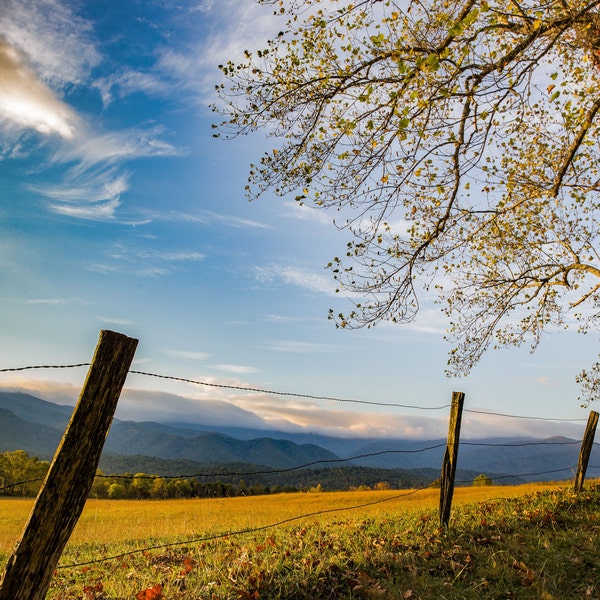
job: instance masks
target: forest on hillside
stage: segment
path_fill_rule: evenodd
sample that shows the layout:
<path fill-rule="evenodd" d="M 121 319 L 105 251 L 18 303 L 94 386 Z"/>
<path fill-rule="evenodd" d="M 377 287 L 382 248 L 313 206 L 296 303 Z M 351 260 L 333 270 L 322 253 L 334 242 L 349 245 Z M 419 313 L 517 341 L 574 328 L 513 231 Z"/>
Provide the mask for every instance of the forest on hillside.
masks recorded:
<path fill-rule="evenodd" d="M 153 459 L 149 457 L 137 457 L 150 468 L 148 472 L 107 474 L 98 469 L 90 494 L 93 498 L 134 499 L 203 498 L 244 496 L 303 491 L 321 491 L 401 489 L 428 487 L 438 478 L 439 472 L 434 469 L 387 469 L 350 466 L 323 468 L 309 468 L 276 470 L 248 464 L 213 465 L 195 465 L 203 471 L 185 475 L 163 472 L 160 476 L 152 469 Z M 0 495 L 25 497 L 36 495 L 49 468 L 49 463 L 30 456 L 23 450 L 0 453 Z M 468 471 L 459 472 L 459 479 L 470 484 L 480 474 Z"/>

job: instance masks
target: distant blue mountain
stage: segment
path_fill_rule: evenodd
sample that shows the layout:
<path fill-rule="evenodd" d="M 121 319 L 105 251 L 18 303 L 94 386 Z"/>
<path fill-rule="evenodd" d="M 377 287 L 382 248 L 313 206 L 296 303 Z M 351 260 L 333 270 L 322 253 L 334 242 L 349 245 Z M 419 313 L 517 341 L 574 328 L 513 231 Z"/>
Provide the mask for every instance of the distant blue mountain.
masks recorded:
<path fill-rule="evenodd" d="M 244 463 L 279 469 L 314 463 L 319 467 L 343 465 L 376 469 L 440 469 L 446 440 L 413 440 L 354 438 L 337 438 L 317 434 L 206 426 L 198 424 L 123 421 L 115 419 L 104 447 L 104 454 L 124 457 L 143 456 L 183 463 L 222 464 Z M 480 473 L 493 474 L 499 477 L 505 475 L 521 475 L 524 480 L 560 480 L 573 478 L 574 473 L 569 468 L 578 464 L 579 442 L 565 438 L 552 438 L 545 440 L 512 438 L 491 440 L 466 440 L 461 443 L 457 468 Z M 51 458 L 64 432 L 73 409 L 69 406 L 58 405 L 27 394 L 11 392 L 0 392 L 0 451 L 21 449 L 46 460 Z M 588 470 L 588 477 L 600 477 L 600 444 L 595 444 Z"/>

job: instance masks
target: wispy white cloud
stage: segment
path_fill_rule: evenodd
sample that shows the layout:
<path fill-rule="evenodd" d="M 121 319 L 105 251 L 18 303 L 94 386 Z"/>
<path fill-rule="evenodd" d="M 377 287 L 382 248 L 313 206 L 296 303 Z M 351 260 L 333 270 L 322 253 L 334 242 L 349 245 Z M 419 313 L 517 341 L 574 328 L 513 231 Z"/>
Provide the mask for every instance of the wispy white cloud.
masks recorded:
<path fill-rule="evenodd" d="M 210 211 L 205 211 L 206 217 L 210 220 L 234 228 L 241 228 L 245 229 L 249 228 L 264 229 L 273 229 L 272 226 L 253 220 L 237 217 L 233 215 L 229 215 Z"/>
<path fill-rule="evenodd" d="M 435 335 L 441 338 L 447 331 L 448 327 L 448 318 L 425 297 L 414 320 L 406 323 L 394 323 L 390 321 L 384 321 L 377 324 L 378 329 L 398 332 L 402 331 L 420 334 L 428 334 Z"/>
<path fill-rule="evenodd" d="M 159 277 L 173 274 L 183 268 L 187 264 L 202 261 L 206 258 L 204 254 L 194 250 L 163 251 L 145 247 L 137 243 L 122 244 L 118 243 L 108 250 L 103 261 L 98 261 L 90 264 L 85 268 L 90 271 L 106 274 L 127 273 L 142 277 Z"/>
<path fill-rule="evenodd" d="M 227 61 L 243 58 L 245 49 L 253 50 L 258 44 L 261 48 L 266 40 L 275 37 L 284 24 L 283 19 L 275 16 L 272 7 L 253 2 L 241 2 L 237 0 L 224 0 L 220 2 L 203 2 L 204 9 L 209 15 L 212 27 L 201 43 L 200 49 L 201 64 L 214 83 L 209 89 L 214 89 L 215 70 L 214 65 L 223 64 Z M 187 77 L 190 66 L 183 61 L 178 66 L 173 67 L 180 76 Z M 198 92 L 206 98 L 206 74 L 198 82 L 202 87 Z M 213 67 L 209 72 L 206 67 Z"/>
<path fill-rule="evenodd" d="M 129 326 L 136 325 L 132 320 L 115 317 L 98 316 L 97 318 L 100 322 L 113 325 L 118 325 Z"/>
<path fill-rule="evenodd" d="M 70 165 L 63 177 L 62 183 L 40 183 L 28 185 L 29 189 L 53 201 L 48 203 L 48 208 L 56 213 L 84 219 L 103 220 L 111 220 L 115 218 L 117 210 L 121 204 L 121 198 L 129 189 L 130 173 L 122 168 L 123 163 L 139 158 L 182 155 L 184 151 L 161 139 L 161 131 L 158 127 L 149 130 L 131 129 L 99 135 L 90 135 L 87 130 L 81 131 L 54 153 L 50 162 L 57 166 Z M 136 223 L 145 222 L 135 219 Z M 0 106 L 2 92 L 0 88 Z"/>
<path fill-rule="evenodd" d="M 110 220 L 114 218 L 115 212 L 120 204 L 119 198 L 113 198 L 102 202 L 94 203 L 87 203 L 83 205 L 49 204 L 50 209 L 54 212 L 60 214 L 76 218 L 91 220 Z"/>
<path fill-rule="evenodd" d="M 270 314 L 265 317 L 265 320 L 269 322 L 287 324 L 287 323 L 304 321 L 304 319 L 300 317 L 285 315 Z"/>
<path fill-rule="evenodd" d="M 166 353 L 172 356 L 192 360 L 202 361 L 207 359 L 211 355 L 207 352 L 191 351 L 170 350 L 166 350 Z"/>
<path fill-rule="evenodd" d="M 29 188 L 49 198 L 70 203 L 81 202 L 85 199 L 92 203 L 115 199 L 129 189 L 129 177 L 127 173 L 118 173 L 113 170 L 103 171 L 93 173 L 88 173 L 83 177 L 58 185 L 43 186 L 39 185 L 30 185 Z"/>
<path fill-rule="evenodd" d="M 236 57 L 242 57 L 245 48 L 251 48 L 276 34 L 282 25 L 281 20 L 276 18 L 270 8 L 251 1 L 223 0 L 219 2 L 199 2 L 179 6 L 168 17 L 177 21 L 180 31 L 180 41 L 156 50 L 151 64 L 142 69 L 125 66 L 115 74 L 98 80 L 96 85 L 106 106 L 116 99 L 138 92 L 167 99 L 173 102 L 191 105 L 200 111 L 206 110 L 206 103 L 217 100 L 214 93 L 215 83 L 220 77 L 217 65 Z M 188 23 L 190 34 L 184 35 L 183 21 Z M 196 33 L 202 27 L 202 36 Z M 182 18 L 182 13 L 186 13 L 186 17 Z"/>
<path fill-rule="evenodd" d="M 0 79 L 3 83 L 0 87 L 0 122 L 7 122 L 22 129 L 32 129 L 44 134 L 56 134 L 71 140 L 75 134 L 76 124 L 78 120 L 74 111 L 61 101 L 47 85 L 43 83 L 27 65 L 19 52 L 14 48 L 0 39 Z"/>
<path fill-rule="evenodd" d="M 447 416 L 413 415 L 374 411 L 369 408 L 348 410 L 342 404 L 290 398 L 283 399 L 271 394 L 251 391 L 243 392 L 219 389 L 218 384 L 227 382 L 213 378 L 204 378 L 217 386 L 208 388 L 194 386 L 194 394 L 176 394 L 128 385 L 123 391 L 117 410 L 117 418 L 144 421 L 200 423 L 205 425 L 275 429 L 293 432 L 304 431 L 342 437 L 400 438 L 409 439 L 445 439 L 447 432 Z M 463 438 L 514 437 L 546 437 L 558 435 L 576 438 L 581 436 L 584 424 L 519 420 L 483 414 L 468 413 L 463 416 Z M 61 404 L 74 405 L 81 389 L 73 384 L 29 379 L 16 375 L 3 383 L 1 389 L 31 393 L 43 399 Z M 142 376 L 132 376 L 131 380 L 139 382 Z"/>
<path fill-rule="evenodd" d="M 250 219 L 241 218 L 234 215 L 219 213 L 207 210 L 200 210 L 192 212 L 166 210 L 164 211 L 143 211 L 143 217 L 151 221 L 208 224 L 216 223 L 223 226 L 238 229 L 273 229 L 273 227 L 264 223 Z"/>
<path fill-rule="evenodd" d="M 145 248 L 133 245 L 117 244 L 109 253 L 110 257 L 118 261 L 139 264 L 141 260 L 153 263 L 159 261 L 173 263 L 202 261 L 205 257 L 205 255 L 196 251 L 164 251 Z"/>
<path fill-rule="evenodd" d="M 74 163 L 71 176 L 84 172 L 97 165 L 110 165 L 140 158 L 151 157 L 178 156 L 185 154 L 185 150 L 178 148 L 162 139 L 161 137 L 165 132 L 160 126 L 148 129 L 132 128 L 100 134 L 85 132 L 70 144 L 62 146 L 53 156 L 53 162 L 59 164 Z"/>
<path fill-rule="evenodd" d="M 301 205 L 297 202 L 287 201 L 281 202 L 282 208 L 281 215 L 284 217 L 316 223 L 331 226 L 334 220 L 329 212 L 323 209 L 309 206 L 305 204 Z"/>
<path fill-rule="evenodd" d="M 239 365 L 225 364 L 217 364 L 215 365 L 209 365 L 211 368 L 222 371 L 237 374 L 248 374 L 257 373 L 259 370 L 255 367 Z"/>
<path fill-rule="evenodd" d="M 68 298 L 33 298 L 25 300 L 25 304 L 32 305 L 65 305 L 71 302 Z"/>
<path fill-rule="evenodd" d="M 255 267 L 255 275 L 258 281 L 262 284 L 275 284 L 279 282 L 288 285 L 293 285 L 304 289 L 311 292 L 331 296 L 335 296 L 336 285 L 332 278 L 324 274 L 316 273 L 308 269 L 286 265 L 273 265 L 264 267 Z"/>
<path fill-rule="evenodd" d="M 93 66 L 100 62 L 101 56 L 91 35 L 92 27 L 90 23 L 73 12 L 68 4 L 59 0 L 3 0 L 0 15 L 0 73 L 2 80 L 0 91 L 0 119 L 3 132 L 33 129 L 43 134 L 57 134 L 66 139 L 72 139 L 80 125 L 80 120 L 72 109 L 59 98 L 61 91 L 69 85 L 77 85 L 86 80 Z"/>
<path fill-rule="evenodd" d="M 69 177 L 62 184 L 54 185 L 33 185 L 27 186 L 32 190 L 52 200 L 48 205 L 49 209 L 56 213 L 84 219 L 97 220 L 110 220 L 114 218 L 116 209 L 121 205 L 120 197 L 129 189 L 129 173 L 119 173 L 114 169 L 109 169 L 86 173 L 73 177 Z"/>
<path fill-rule="evenodd" d="M 85 269 L 90 272 L 99 273 L 107 275 L 113 273 L 121 271 L 117 265 L 110 265 L 103 263 L 93 263 L 86 266 Z"/>
<path fill-rule="evenodd" d="M 140 92 L 150 96 L 168 96 L 172 94 L 173 90 L 173 86 L 169 81 L 154 73 L 144 72 L 126 68 L 122 68 L 119 72 L 106 77 L 97 79 L 93 84 L 100 94 L 102 99 L 103 105 L 107 108 L 115 99 L 115 95 L 122 97 L 133 93 Z"/>
<path fill-rule="evenodd" d="M 92 69 L 103 60 L 95 35 L 93 23 L 78 16 L 70 4 L 59 0 L 4 0 L 0 17 L 0 135 L 0 154 L 6 157 L 27 156 L 28 150 L 21 140 L 29 129 L 44 134 L 58 134 L 64 140 L 45 164 L 39 163 L 40 172 L 48 165 L 66 168 L 62 183 L 42 183 L 30 188 L 52 200 L 47 207 L 55 213 L 83 219 L 113 220 L 122 202 L 121 196 L 129 189 L 129 173 L 115 171 L 125 163 L 139 158 L 183 155 L 185 151 L 166 140 L 166 132 L 160 127 L 130 127 L 124 130 L 103 132 L 88 119 L 79 115 L 59 97 L 62 91 L 91 85 Z M 139 74 L 137 80 L 129 85 L 138 89 L 145 86 L 149 93 L 152 87 L 150 79 L 144 82 Z"/>
<path fill-rule="evenodd" d="M 73 12 L 69 3 L 59 0 L 3 0 L 0 16 L 0 34 L 6 42 L 27 57 L 30 64 L 40 78 L 59 88 L 69 84 L 78 84 L 86 80 L 92 67 L 99 63 L 102 58 L 93 37 L 93 28 L 91 23 Z"/>
<path fill-rule="evenodd" d="M 280 352 L 302 354 L 325 353 L 329 354 L 339 349 L 332 345 L 309 342 L 305 342 L 290 340 L 272 340 L 261 346 L 265 349 L 271 351 Z"/>

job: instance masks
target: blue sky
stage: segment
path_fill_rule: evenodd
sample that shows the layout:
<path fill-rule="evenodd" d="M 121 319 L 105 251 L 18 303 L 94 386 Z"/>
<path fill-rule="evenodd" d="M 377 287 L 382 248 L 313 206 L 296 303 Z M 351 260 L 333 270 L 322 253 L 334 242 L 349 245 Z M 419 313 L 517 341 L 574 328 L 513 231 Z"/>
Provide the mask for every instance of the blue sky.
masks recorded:
<path fill-rule="evenodd" d="M 370 330 L 340 331 L 327 320 L 328 308 L 345 309 L 347 300 L 335 295 L 335 285 L 324 265 L 345 247 L 346 237 L 331 224 L 333 214 L 294 205 L 293 200 L 267 197 L 251 204 L 243 197 L 248 168 L 273 141 L 260 136 L 226 141 L 213 139 L 211 125 L 220 119 L 208 109 L 220 76 L 217 65 L 261 44 L 282 27 L 269 7 L 260 7 L 251 0 L 130 0 L 125 1 L 3 0 L 0 34 L 0 368 L 89 361 L 101 329 L 112 329 L 140 339 L 134 368 L 219 384 L 430 407 L 448 404 L 452 390 L 465 391 L 468 408 L 535 416 L 586 419 L 589 409 L 580 408 L 574 376 L 597 356 L 597 339 L 568 332 L 550 333 L 533 356 L 523 349 L 490 353 L 467 379 L 448 379 L 443 375 L 449 346 L 443 341 L 444 321 L 438 308 L 424 298 L 422 315 L 407 326 L 382 325 Z M 447 411 L 419 411 L 251 393 L 130 376 L 117 413 L 122 418 L 176 420 L 326 432 L 336 435 L 377 435 L 430 438 L 446 435 Z M 86 371 L 77 369 L 0 374 L 0 388 L 26 390 L 62 403 L 74 403 Z M 578 434 L 571 425 L 496 418 L 467 414 L 463 434 L 470 437 L 500 434 Z"/>

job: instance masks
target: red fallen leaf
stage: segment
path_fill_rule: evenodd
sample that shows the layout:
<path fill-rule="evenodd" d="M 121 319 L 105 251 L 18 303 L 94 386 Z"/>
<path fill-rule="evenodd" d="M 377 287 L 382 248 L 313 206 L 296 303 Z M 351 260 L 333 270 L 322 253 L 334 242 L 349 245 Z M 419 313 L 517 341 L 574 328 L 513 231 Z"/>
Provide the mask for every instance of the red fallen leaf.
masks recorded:
<path fill-rule="evenodd" d="M 184 568 L 180 571 L 180 575 L 184 576 L 190 573 L 195 565 L 196 565 L 196 561 L 194 559 L 187 557 L 186 556 L 183 560 L 183 564 Z"/>
<path fill-rule="evenodd" d="M 241 600 L 255 600 L 259 598 L 259 593 L 256 589 L 255 591 L 251 593 L 244 590 L 239 590 L 238 593 L 238 599 Z"/>
<path fill-rule="evenodd" d="M 161 584 L 155 584 L 153 587 L 139 592 L 136 596 L 136 600 L 161 600 L 163 597 L 162 593 L 162 589 L 163 589 Z"/>
<path fill-rule="evenodd" d="M 103 586 L 102 582 L 98 582 L 94 585 L 88 585 L 84 586 L 83 591 L 85 595 L 86 600 L 94 600 L 97 598 L 96 593 L 103 591 Z"/>

